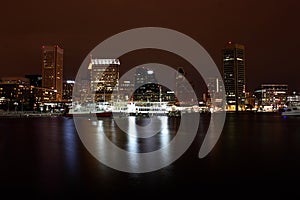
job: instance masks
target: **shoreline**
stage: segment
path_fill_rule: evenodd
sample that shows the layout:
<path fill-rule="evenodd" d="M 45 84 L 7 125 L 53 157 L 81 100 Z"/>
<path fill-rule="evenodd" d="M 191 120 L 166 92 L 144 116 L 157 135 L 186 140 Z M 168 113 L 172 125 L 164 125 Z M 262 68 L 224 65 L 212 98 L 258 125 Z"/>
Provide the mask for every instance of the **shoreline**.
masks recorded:
<path fill-rule="evenodd" d="M 64 117 L 71 118 L 74 116 L 68 116 L 67 114 L 63 113 L 44 113 L 29 111 L 25 111 L 21 112 L 17 111 L 18 112 L 11 111 L 13 112 L 0 112 L 0 119 L 19 118 L 32 118 L 55 117 Z M 248 113 L 255 114 L 282 114 L 279 112 L 256 112 L 250 111 L 232 112 L 228 111 L 225 113 L 230 115 L 233 114 L 250 114 Z M 166 115 L 169 117 L 180 117 L 180 115 Z M 210 114 L 211 113 L 198 113 L 202 115 Z M 189 113 L 184 113 L 187 114 Z M 139 114 L 138 116 L 140 116 Z"/>
<path fill-rule="evenodd" d="M 0 112 L 0 119 L 7 118 L 28 118 L 45 117 L 54 117 L 63 116 L 63 113 L 46 113 L 34 112 L 30 111 L 28 112 Z"/>

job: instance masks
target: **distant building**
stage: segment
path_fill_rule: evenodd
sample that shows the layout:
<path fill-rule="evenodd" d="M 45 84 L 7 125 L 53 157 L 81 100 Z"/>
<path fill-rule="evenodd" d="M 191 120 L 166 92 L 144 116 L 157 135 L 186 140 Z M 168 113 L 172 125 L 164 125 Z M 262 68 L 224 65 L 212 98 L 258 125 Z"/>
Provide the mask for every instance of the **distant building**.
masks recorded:
<path fill-rule="evenodd" d="M 125 80 L 119 83 L 119 93 L 120 97 L 119 97 L 121 101 L 129 101 L 127 100 L 133 101 L 134 87 L 134 82 L 130 80 Z"/>
<path fill-rule="evenodd" d="M 279 109 L 282 108 L 285 104 L 287 100 L 288 94 L 288 85 L 286 84 L 262 84 L 260 89 L 256 90 L 254 94 L 255 94 L 256 100 L 256 105 L 257 103 L 258 107 L 263 106 L 261 107 L 268 106 L 272 106 L 274 110 L 275 109 Z"/>
<path fill-rule="evenodd" d="M 0 79 L 1 83 L 6 84 L 24 84 L 29 85 L 30 83 L 30 79 L 23 77 L 3 77 L 1 78 Z"/>
<path fill-rule="evenodd" d="M 33 108 L 38 107 L 46 103 L 50 103 L 56 100 L 56 92 L 55 92 L 51 89 L 39 87 L 35 87 L 33 88 L 34 104 L 35 104 Z"/>
<path fill-rule="evenodd" d="M 112 96 L 114 89 L 118 90 L 119 73 L 119 69 L 120 61 L 117 59 L 91 59 L 90 64 L 88 68 L 90 71 L 90 80 L 91 92 L 94 96 L 94 100 L 97 102 L 110 101 L 117 97 Z"/>
<path fill-rule="evenodd" d="M 295 92 L 294 91 L 291 95 L 287 96 L 287 102 L 289 101 L 292 102 L 296 102 L 294 101 L 299 102 L 300 102 L 300 95 Z"/>
<path fill-rule="evenodd" d="M 62 49 L 57 45 L 53 45 L 55 46 L 42 46 L 42 87 L 54 90 L 55 93 L 56 91 L 56 100 L 61 102 L 62 98 L 63 86 L 63 49 Z"/>
<path fill-rule="evenodd" d="M 223 90 L 224 90 L 222 80 L 218 78 L 212 77 L 210 77 L 206 79 L 207 84 L 208 94 L 203 97 L 203 99 L 207 104 L 208 106 L 215 107 L 223 108 L 223 102 L 224 104 L 223 97 Z"/>
<path fill-rule="evenodd" d="M 238 111 L 244 109 L 245 101 L 245 88 L 246 84 L 245 69 L 245 47 L 240 44 L 234 44 L 229 42 L 222 51 L 223 59 L 223 76 L 225 89 L 226 93 L 227 109 L 230 111 Z"/>
<path fill-rule="evenodd" d="M 35 87 L 42 87 L 42 75 L 25 75 L 25 78 L 28 78 L 30 81 L 30 85 L 34 86 Z"/>
<path fill-rule="evenodd" d="M 183 67 L 179 67 L 175 76 L 175 90 L 176 102 L 177 100 L 176 104 L 183 105 L 192 105 L 196 103 L 194 102 L 198 100 L 194 98 L 193 84 L 186 79 L 186 74 Z M 191 85 L 190 86 L 189 88 L 187 84 Z"/>
<path fill-rule="evenodd" d="M 31 88 L 29 79 L 22 77 L 3 77 L 2 79 L 1 77 L 0 88 L 0 96 L 2 100 L 1 103 L 1 109 L 5 110 L 9 110 L 13 108 L 13 106 L 16 111 L 18 109 L 16 108 L 24 109 L 24 103 L 28 101 L 28 103 L 32 101 L 32 86 Z M 28 106 L 30 105 L 26 105 L 26 107 Z"/>
<path fill-rule="evenodd" d="M 92 98 L 91 91 L 91 81 L 88 79 L 83 79 L 79 81 L 77 81 L 74 85 L 72 97 L 72 101 L 75 102 L 85 102 L 85 103 L 89 102 L 93 102 L 94 100 L 94 98 Z"/>
<path fill-rule="evenodd" d="M 74 87 L 75 81 L 73 80 L 67 80 L 63 82 L 63 90 L 62 99 L 66 101 L 72 101 L 72 95 Z"/>
<path fill-rule="evenodd" d="M 30 85 L 30 81 L 28 78 L 20 77 L 7 77 L 1 78 L 0 85 L 0 109 L 8 111 L 12 111 L 13 110 L 17 111 L 34 110 L 39 107 L 46 102 L 53 102 L 56 98 L 56 93 L 52 89 L 37 87 L 33 86 L 35 85 Z"/>
<path fill-rule="evenodd" d="M 160 96 L 159 95 L 159 86 L 157 81 L 155 77 L 154 71 L 149 69 L 143 68 L 138 68 L 136 69 L 135 78 L 135 86 L 136 90 L 134 92 L 134 101 L 153 101 L 151 102 L 159 101 Z"/>
<path fill-rule="evenodd" d="M 6 78 L 1 78 L 0 87 L 0 95 L 1 97 L 6 99 L 9 101 L 16 102 L 25 101 L 28 99 L 29 99 L 30 92 L 30 88 L 29 79 L 22 77 L 4 77 Z"/>
<path fill-rule="evenodd" d="M 257 108 L 256 104 L 257 106 L 255 95 L 254 96 L 253 92 L 246 92 L 245 95 L 246 99 L 245 97 L 245 109 L 248 110 L 252 110 Z"/>
<path fill-rule="evenodd" d="M 159 84 L 155 76 L 155 72 L 152 69 L 144 67 L 139 67 L 141 68 L 137 68 L 135 73 L 134 88 L 136 88 L 133 94 L 133 99 L 134 101 L 147 102 L 175 102 L 175 98 L 174 91 L 172 91 L 164 86 Z"/>

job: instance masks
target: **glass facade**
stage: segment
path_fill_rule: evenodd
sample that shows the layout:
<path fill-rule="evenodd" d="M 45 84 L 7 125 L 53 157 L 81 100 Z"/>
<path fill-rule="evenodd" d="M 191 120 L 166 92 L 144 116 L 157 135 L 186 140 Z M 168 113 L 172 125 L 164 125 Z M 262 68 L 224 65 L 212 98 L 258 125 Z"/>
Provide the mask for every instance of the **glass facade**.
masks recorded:
<path fill-rule="evenodd" d="M 45 88 L 51 89 L 56 91 L 56 100 L 60 101 L 62 100 L 63 84 L 63 49 L 62 49 L 56 45 L 54 46 L 43 46 L 42 49 L 42 87 Z"/>
<path fill-rule="evenodd" d="M 238 44 L 234 44 L 228 43 L 228 45 L 224 48 L 222 52 L 223 56 L 223 76 L 225 89 L 226 93 L 227 109 L 233 111 L 243 110 L 245 105 L 245 87 L 246 83 L 245 72 L 245 49 L 243 45 Z"/>

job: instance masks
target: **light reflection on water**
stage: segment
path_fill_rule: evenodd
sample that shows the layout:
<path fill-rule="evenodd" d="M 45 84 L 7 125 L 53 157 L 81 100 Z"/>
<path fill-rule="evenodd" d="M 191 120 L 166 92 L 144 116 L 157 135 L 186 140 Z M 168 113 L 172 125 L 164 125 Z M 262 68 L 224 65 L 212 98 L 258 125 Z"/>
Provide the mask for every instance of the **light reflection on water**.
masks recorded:
<path fill-rule="evenodd" d="M 248 183 L 252 193 L 257 185 L 264 189 L 267 184 L 281 190 L 285 186 L 300 180 L 300 117 L 290 117 L 284 118 L 276 113 L 246 114 L 228 114 L 223 132 L 217 144 L 209 155 L 203 159 L 199 159 L 197 155 L 209 121 L 209 117 L 201 117 L 198 135 L 188 152 L 175 162 L 161 170 L 146 174 L 130 174 L 119 172 L 99 163 L 85 148 L 77 133 L 72 119 L 62 118 L 0 119 L 1 134 L 0 141 L 0 167 L 1 187 L 18 188 L 31 187 L 33 196 L 39 191 L 51 193 L 59 191 L 67 195 L 74 194 L 95 194 L 100 198 L 104 194 L 108 195 L 130 188 L 130 192 L 141 191 L 146 193 L 150 191 L 160 192 L 167 191 L 168 187 L 175 188 L 189 187 L 189 192 L 194 189 L 194 193 L 202 192 L 214 183 L 219 185 L 218 190 L 235 183 L 243 187 Z M 161 148 L 170 142 L 175 134 L 180 120 L 175 119 L 160 118 L 161 130 L 155 136 L 148 138 L 141 138 L 131 137 L 116 127 L 114 121 L 108 117 L 97 120 L 83 120 L 82 124 L 89 125 L 92 131 L 84 133 L 92 137 L 99 151 L 109 151 L 102 142 L 107 138 L 125 151 L 146 152 Z M 139 161 L 132 158 L 123 163 L 134 167 Z"/>
<path fill-rule="evenodd" d="M 91 134 L 90 138 L 91 137 L 96 135 L 96 140 L 94 140 L 97 144 L 99 150 L 105 150 L 101 148 L 104 146 L 104 136 L 106 136 L 111 142 L 127 151 L 139 153 L 140 152 L 144 152 L 156 150 L 163 147 L 168 144 L 175 134 L 178 127 L 178 125 L 169 126 L 170 122 L 167 117 L 157 117 L 156 121 L 160 122 L 155 124 L 149 123 L 146 130 L 152 132 L 154 126 L 157 130 L 157 126 L 159 126 L 159 131 L 151 137 L 145 138 L 139 136 L 143 134 L 140 130 L 135 127 L 138 127 L 131 122 L 132 118 L 123 119 L 123 124 L 126 123 L 127 125 L 127 132 L 123 132 L 116 124 L 113 119 L 105 118 L 100 119 L 97 121 L 88 121 L 84 120 L 79 123 L 85 123 L 84 127 L 88 127 L 86 134 Z"/>
<path fill-rule="evenodd" d="M 155 151 L 168 145 L 169 143 L 175 135 L 179 124 L 169 127 L 169 124 L 172 123 L 168 117 L 163 116 L 159 116 L 154 119 L 144 118 L 139 118 L 138 123 L 142 124 L 146 124 L 147 129 L 138 129 L 136 125 L 132 122 L 138 120 L 134 117 L 124 118 L 122 120 L 122 124 L 127 126 L 125 132 L 120 129 L 113 119 L 109 118 L 102 118 L 96 121 L 85 120 L 85 118 L 79 122 L 85 124 L 78 127 L 86 127 L 85 134 L 89 134 L 81 138 L 84 140 L 89 141 L 88 149 L 93 152 L 98 152 L 98 155 L 93 155 L 97 158 L 101 157 L 101 159 L 114 159 L 109 162 L 118 162 L 119 157 L 110 154 L 116 152 L 110 148 L 107 144 L 107 140 L 111 141 L 112 143 L 125 152 L 126 151 L 134 153 L 145 153 Z M 127 165 L 133 168 L 136 168 L 140 162 L 138 157 L 134 154 L 130 154 L 123 162 Z M 141 131 L 149 131 L 143 135 L 154 135 L 147 138 L 141 137 L 139 136 L 143 134 Z M 169 153 L 165 151 L 161 158 L 167 158 Z M 156 134 L 152 134 L 153 130 L 159 130 Z M 149 123 L 149 120 L 152 120 L 156 123 Z M 107 157 L 103 155 L 111 155 Z"/>
<path fill-rule="evenodd" d="M 77 148 L 78 150 L 77 136 L 76 132 L 75 132 L 73 127 L 74 125 L 72 120 L 66 120 L 63 124 L 63 140 L 64 146 L 63 144 L 64 150 L 64 155 L 66 160 L 66 164 L 69 170 L 67 171 L 73 176 L 75 176 L 78 171 L 78 163 Z"/>

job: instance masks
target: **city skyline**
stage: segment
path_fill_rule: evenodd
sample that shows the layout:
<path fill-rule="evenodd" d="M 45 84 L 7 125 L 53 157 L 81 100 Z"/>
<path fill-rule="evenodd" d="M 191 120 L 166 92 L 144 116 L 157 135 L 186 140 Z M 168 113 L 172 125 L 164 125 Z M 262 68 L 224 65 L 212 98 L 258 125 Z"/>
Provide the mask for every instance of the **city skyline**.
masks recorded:
<path fill-rule="evenodd" d="M 120 32 L 133 28 L 148 26 L 164 27 L 176 30 L 188 35 L 194 39 L 206 49 L 221 71 L 222 65 L 221 50 L 228 41 L 244 44 L 246 48 L 247 90 L 253 90 L 264 83 L 284 83 L 299 91 L 298 76 L 295 72 L 299 66 L 297 59 L 297 49 L 299 45 L 299 31 L 296 26 L 299 15 L 296 8 L 299 7 L 299 2 L 293 1 L 281 2 L 265 1 L 261 2 L 249 1 L 217 1 L 201 2 L 193 1 L 183 4 L 178 1 L 150 2 L 141 2 L 133 0 L 128 2 L 118 1 L 87 1 L 83 4 L 65 1 L 58 4 L 54 2 L 43 4 L 33 0 L 31 4 L 21 2 L 17 6 L 8 1 L 4 3 L 5 10 L 1 15 L 6 16 L 1 19 L 2 32 L 0 34 L 1 45 L 0 52 L 3 58 L 0 63 L 1 67 L 0 72 L 1 76 L 10 76 L 15 75 L 22 76 L 26 74 L 40 74 L 40 54 L 39 49 L 42 45 L 53 44 L 59 44 L 65 51 L 65 79 L 74 78 L 82 61 L 94 47 L 105 39 Z M 98 8 L 114 8 L 115 15 L 110 15 L 110 9 L 101 9 L 100 13 Z M 51 18 L 44 17 L 46 11 L 51 10 Z M 174 60 L 169 62 L 175 68 L 180 67 Z M 129 66 L 136 61 L 131 58 L 128 62 Z M 22 62 L 11 62 L 14 60 L 22 60 Z"/>

